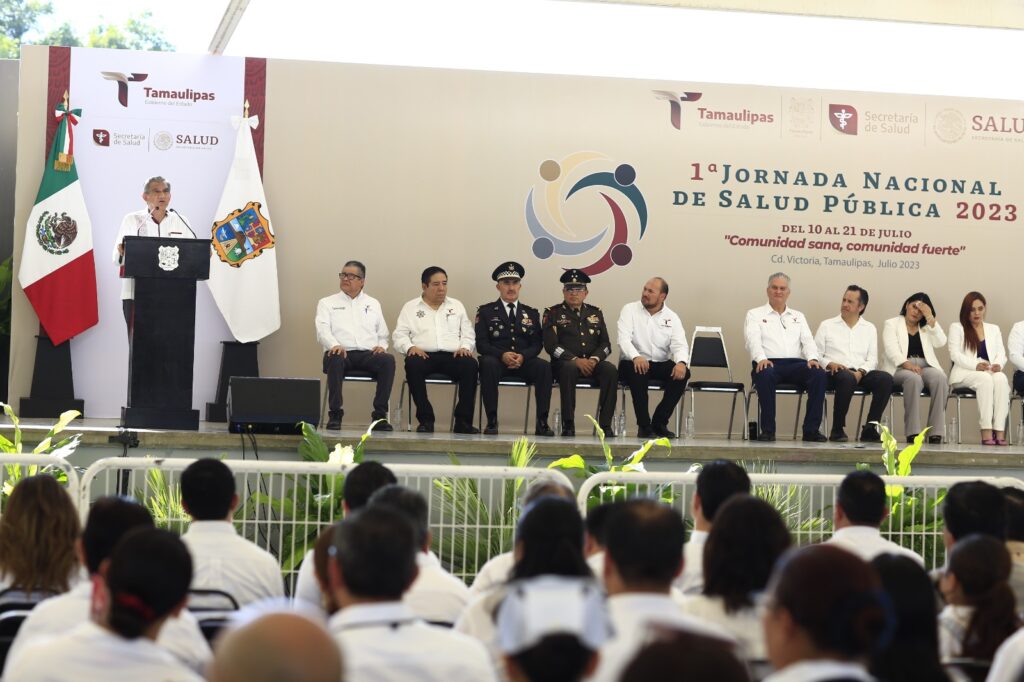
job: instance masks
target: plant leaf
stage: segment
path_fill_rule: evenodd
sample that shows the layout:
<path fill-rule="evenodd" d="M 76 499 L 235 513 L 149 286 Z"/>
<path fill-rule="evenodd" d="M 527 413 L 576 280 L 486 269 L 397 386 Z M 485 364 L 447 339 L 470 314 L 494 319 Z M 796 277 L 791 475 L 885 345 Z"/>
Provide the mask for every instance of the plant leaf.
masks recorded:
<path fill-rule="evenodd" d="M 574 454 L 567 457 L 561 458 L 550 463 L 547 468 L 552 469 L 561 469 L 565 470 L 578 469 L 582 470 L 586 468 L 586 463 L 582 456 L 578 454 Z"/>
<path fill-rule="evenodd" d="M 304 461 L 327 462 L 329 457 L 329 451 L 326 444 L 314 426 L 306 422 L 301 422 L 301 426 L 303 439 L 299 447 L 299 453 L 302 457 Z"/>

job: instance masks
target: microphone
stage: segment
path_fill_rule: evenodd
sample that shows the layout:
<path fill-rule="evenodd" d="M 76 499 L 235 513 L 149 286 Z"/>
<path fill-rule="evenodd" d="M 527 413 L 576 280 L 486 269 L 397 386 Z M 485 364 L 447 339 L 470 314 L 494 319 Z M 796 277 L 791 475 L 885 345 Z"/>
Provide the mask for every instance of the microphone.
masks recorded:
<path fill-rule="evenodd" d="M 194 238 L 198 239 L 198 237 L 187 221 L 186 221 L 182 215 L 173 208 L 169 208 L 168 211 L 174 213 L 189 230 L 192 234 Z"/>

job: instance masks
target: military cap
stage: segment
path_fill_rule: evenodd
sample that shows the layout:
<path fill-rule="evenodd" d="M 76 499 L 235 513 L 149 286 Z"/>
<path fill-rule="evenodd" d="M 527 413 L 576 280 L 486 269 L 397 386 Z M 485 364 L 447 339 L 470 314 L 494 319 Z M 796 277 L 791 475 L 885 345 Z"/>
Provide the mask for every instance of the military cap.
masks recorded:
<path fill-rule="evenodd" d="M 560 282 L 564 284 L 570 284 L 585 285 L 591 283 L 591 278 L 584 272 L 578 269 L 569 269 L 564 272 L 560 278 Z"/>
<path fill-rule="evenodd" d="M 525 268 L 520 264 L 514 261 L 510 261 L 498 266 L 492 273 L 492 279 L 496 281 L 509 278 L 522 279 L 525 275 Z"/>

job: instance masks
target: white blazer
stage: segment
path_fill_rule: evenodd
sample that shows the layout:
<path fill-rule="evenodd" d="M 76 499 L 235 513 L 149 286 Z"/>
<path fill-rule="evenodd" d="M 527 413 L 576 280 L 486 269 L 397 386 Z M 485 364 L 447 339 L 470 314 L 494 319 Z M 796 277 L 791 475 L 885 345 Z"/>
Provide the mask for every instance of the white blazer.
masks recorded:
<path fill-rule="evenodd" d="M 900 315 L 885 321 L 883 329 L 883 347 L 884 355 L 880 369 L 893 374 L 900 365 L 908 360 L 909 335 L 906 326 L 904 316 Z M 922 323 L 919 332 L 926 362 L 932 367 L 942 369 L 933 349 L 946 345 L 947 338 L 940 325 L 936 320 L 934 328 Z"/>
<path fill-rule="evenodd" d="M 976 371 L 977 364 L 982 361 L 976 351 L 968 351 L 964 346 L 964 330 L 960 322 L 955 322 L 950 327 L 948 347 L 953 366 L 950 375 L 950 384 L 960 383 L 971 372 Z M 987 353 L 991 364 L 997 364 L 1005 368 L 1007 362 L 1007 358 L 1001 335 L 1001 331 L 997 325 L 985 322 L 984 327 L 984 333 Z"/>

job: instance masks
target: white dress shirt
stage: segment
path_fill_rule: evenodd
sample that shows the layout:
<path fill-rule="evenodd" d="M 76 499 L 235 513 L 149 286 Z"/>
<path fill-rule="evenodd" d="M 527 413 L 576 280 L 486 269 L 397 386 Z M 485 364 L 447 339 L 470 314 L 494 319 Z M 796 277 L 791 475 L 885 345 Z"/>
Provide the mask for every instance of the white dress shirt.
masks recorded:
<path fill-rule="evenodd" d="M 612 682 L 618 680 L 622 671 L 646 642 L 649 626 L 658 625 L 719 639 L 734 644 L 733 638 L 723 629 L 683 613 L 678 603 L 667 594 L 637 593 L 626 593 L 610 596 L 607 602 L 609 615 L 616 635 L 601 646 L 598 667 L 592 676 L 587 678 L 588 682 Z"/>
<path fill-rule="evenodd" d="M 5 679 L 18 682 L 138 682 L 142 681 L 163 682 L 202 682 L 202 678 L 182 664 L 167 651 L 149 639 L 142 637 L 132 640 L 126 639 L 90 621 L 82 623 L 58 636 L 40 639 L 26 646 L 16 660 L 5 668 Z"/>
<path fill-rule="evenodd" d="M 802 358 L 806 360 L 819 359 L 819 353 L 805 316 L 800 312 L 788 307 L 781 313 L 776 312 L 769 303 L 747 312 L 744 324 L 745 345 L 754 363 L 771 358 Z"/>
<path fill-rule="evenodd" d="M 1007 345 L 1007 349 L 1009 360 L 1017 370 L 1024 371 L 1024 320 L 1014 324 L 1009 335 Z"/>
<path fill-rule="evenodd" d="M 722 629 L 737 641 L 737 655 L 742 659 L 765 659 L 767 655 L 762 619 L 764 610 L 759 598 L 754 605 L 731 613 L 726 612 L 724 598 L 700 594 L 685 596 L 680 605 L 683 612 L 701 621 Z"/>
<path fill-rule="evenodd" d="M 513 552 L 506 552 L 490 558 L 478 571 L 470 587 L 471 594 L 478 595 L 485 593 L 497 585 L 506 583 L 510 578 L 515 562 Z"/>
<path fill-rule="evenodd" d="M 958 657 L 962 655 L 963 640 L 966 634 L 974 610 L 973 606 L 947 604 L 938 615 L 939 640 L 939 654 L 941 660 Z"/>
<path fill-rule="evenodd" d="M 337 345 L 347 350 L 372 350 L 376 347 L 388 348 L 389 331 L 383 316 L 379 301 L 361 291 L 354 299 L 340 291 L 333 295 L 320 299 L 317 305 L 315 321 L 318 342 L 326 352 Z"/>
<path fill-rule="evenodd" d="M 703 567 L 703 557 L 704 547 L 709 533 L 705 531 L 693 530 L 683 549 L 684 555 L 684 566 L 683 571 L 673 584 L 685 595 L 701 594 L 704 586 Z"/>
<path fill-rule="evenodd" d="M 190 222 L 175 211 L 168 211 L 163 219 L 159 224 L 154 221 L 148 210 L 140 210 L 125 215 L 120 226 L 113 248 L 112 259 L 114 263 L 120 265 L 122 261 L 122 257 L 118 250 L 125 236 L 158 237 L 180 239 L 193 239 L 197 237 L 189 226 Z M 121 283 L 121 299 L 134 299 L 134 278 L 122 278 Z"/>
<path fill-rule="evenodd" d="M 652 362 L 663 362 L 668 361 L 689 363 L 689 349 L 682 323 L 678 315 L 666 305 L 653 315 L 646 310 L 640 300 L 626 304 L 621 310 L 617 324 L 617 340 L 623 358 L 631 361 L 640 355 Z"/>
<path fill-rule="evenodd" d="M 897 316 L 886 321 L 883 326 L 882 338 L 883 342 L 883 360 L 881 370 L 893 373 L 908 359 L 909 337 L 904 316 Z M 936 321 L 933 327 L 925 323 L 920 325 L 919 333 L 925 361 L 930 366 L 942 370 L 934 349 L 945 345 L 948 340 L 940 324 Z"/>
<path fill-rule="evenodd" d="M 818 659 L 802 661 L 792 664 L 780 671 L 775 672 L 764 678 L 763 682 L 819 682 L 835 680 L 856 680 L 864 682 L 875 682 L 875 678 L 868 673 L 861 664 L 832 660 Z"/>
<path fill-rule="evenodd" d="M 468 681 L 492 682 L 497 679 L 484 647 L 478 642 L 457 632 L 425 623 L 399 601 L 347 606 L 330 618 L 328 627 L 342 648 L 346 682 L 455 682 Z"/>
<path fill-rule="evenodd" d="M 948 348 L 952 365 L 949 379 L 951 384 L 955 384 L 963 380 L 965 376 L 977 370 L 977 364 L 982 361 L 976 350 L 972 352 L 967 350 L 964 345 L 964 329 L 960 322 L 951 323 L 948 338 Z M 986 349 L 989 364 L 997 364 L 1004 368 L 1008 360 L 1003 345 L 1001 331 L 997 325 L 989 323 L 984 323 L 984 330 Z"/>
<path fill-rule="evenodd" d="M 221 590 L 233 596 L 240 607 L 262 599 L 284 596 L 283 578 L 278 561 L 268 552 L 238 535 L 232 523 L 225 521 L 193 521 L 188 530 L 181 538 L 191 553 L 193 561 L 193 573 L 192 588 Z"/>
<path fill-rule="evenodd" d="M 12 662 L 19 656 L 21 651 L 41 639 L 63 634 L 90 620 L 92 581 L 85 581 L 77 585 L 68 592 L 45 600 L 32 609 L 20 628 L 8 654 L 6 668 L 11 668 Z M 210 647 L 201 631 L 194 615 L 184 609 L 178 616 L 169 618 L 159 632 L 157 644 L 171 653 L 182 663 L 197 672 L 202 672 L 212 656 Z"/>
<path fill-rule="evenodd" d="M 323 598 L 319 584 L 316 579 L 314 556 L 314 550 L 310 549 L 306 554 L 298 570 L 293 594 L 293 598 L 318 607 L 323 607 Z"/>
<path fill-rule="evenodd" d="M 871 526 L 861 525 L 853 525 L 835 530 L 832 537 L 824 543 L 842 548 L 868 562 L 883 554 L 891 554 L 912 559 L 923 567 L 924 563 L 923 558 L 917 553 L 883 537 L 879 529 Z"/>
<path fill-rule="evenodd" d="M 851 329 L 840 315 L 821 322 L 815 337 L 815 343 L 820 354 L 820 362 L 824 368 L 830 363 L 841 364 L 853 371 L 862 369 L 868 372 L 876 369 L 878 365 L 878 348 L 877 331 L 874 325 L 860 317 Z"/>
<path fill-rule="evenodd" d="M 412 613 L 428 622 L 454 624 L 471 599 L 471 595 L 465 583 L 452 575 L 442 567 L 436 555 L 432 552 L 419 552 L 417 556 L 418 576 L 403 596 L 402 600 Z"/>
<path fill-rule="evenodd" d="M 1019 682 L 1024 674 L 1024 629 L 1021 629 L 1005 640 L 996 651 L 986 682 Z"/>
<path fill-rule="evenodd" d="M 393 335 L 395 349 L 404 355 L 414 346 L 427 353 L 440 351 L 453 352 L 460 349 L 475 351 L 475 333 L 473 323 L 468 317 L 462 304 L 457 300 L 449 297 L 435 310 L 420 298 L 406 302 L 401 311 Z"/>

